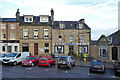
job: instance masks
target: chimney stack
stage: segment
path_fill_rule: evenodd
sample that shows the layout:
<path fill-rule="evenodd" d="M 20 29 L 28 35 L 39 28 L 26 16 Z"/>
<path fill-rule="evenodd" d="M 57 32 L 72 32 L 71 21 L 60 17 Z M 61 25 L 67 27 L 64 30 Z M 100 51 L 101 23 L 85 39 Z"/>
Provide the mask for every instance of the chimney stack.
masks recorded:
<path fill-rule="evenodd" d="M 54 11 L 52 7 L 51 9 L 51 14 L 52 26 L 54 25 Z"/>
<path fill-rule="evenodd" d="M 78 21 L 81 21 L 83 23 L 85 23 L 85 19 L 83 18 Z"/>
<path fill-rule="evenodd" d="M 20 14 L 19 9 L 17 9 L 16 16 L 16 20 L 19 21 L 19 18 Z"/>

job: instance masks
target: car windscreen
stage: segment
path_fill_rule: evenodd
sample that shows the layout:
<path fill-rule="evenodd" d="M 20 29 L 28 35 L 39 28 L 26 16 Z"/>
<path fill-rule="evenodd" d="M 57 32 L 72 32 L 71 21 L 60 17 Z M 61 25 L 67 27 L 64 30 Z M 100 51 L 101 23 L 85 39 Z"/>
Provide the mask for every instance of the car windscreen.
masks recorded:
<path fill-rule="evenodd" d="M 61 57 L 60 56 L 59 61 L 67 61 L 67 57 Z"/>
<path fill-rule="evenodd" d="M 28 57 L 24 60 L 34 60 L 34 57 Z"/>
<path fill-rule="evenodd" d="M 39 59 L 41 60 L 46 60 L 48 59 L 43 57 L 41 58 Z"/>
<path fill-rule="evenodd" d="M 1 54 L 0 57 L 4 57 L 8 54 Z"/>
<path fill-rule="evenodd" d="M 93 60 L 92 65 L 103 65 L 103 62 L 101 61 L 94 61 Z"/>
<path fill-rule="evenodd" d="M 7 55 L 5 56 L 7 57 L 14 57 L 18 54 L 16 53 L 11 53 Z"/>

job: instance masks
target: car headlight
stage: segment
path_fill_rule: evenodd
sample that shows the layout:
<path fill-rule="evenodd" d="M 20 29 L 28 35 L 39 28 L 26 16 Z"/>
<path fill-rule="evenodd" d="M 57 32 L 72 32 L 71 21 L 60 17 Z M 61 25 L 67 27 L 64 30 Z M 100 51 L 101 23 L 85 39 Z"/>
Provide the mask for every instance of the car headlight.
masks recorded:
<path fill-rule="evenodd" d="M 28 62 L 31 63 L 32 63 L 32 61 Z"/>

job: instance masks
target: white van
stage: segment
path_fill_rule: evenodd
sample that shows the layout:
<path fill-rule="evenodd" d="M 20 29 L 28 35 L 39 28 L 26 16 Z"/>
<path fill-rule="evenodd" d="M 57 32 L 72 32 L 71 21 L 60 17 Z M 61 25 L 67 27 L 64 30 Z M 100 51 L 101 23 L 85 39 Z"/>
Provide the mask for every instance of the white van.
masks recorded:
<path fill-rule="evenodd" d="M 20 62 L 22 62 L 22 60 L 23 60 L 28 56 L 30 56 L 30 53 L 28 52 L 15 52 L 17 53 L 12 53 L 8 54 L 4 59 L 3 57 L 2 63 L 7 64 L 11 64 L 15 65 Z"/>

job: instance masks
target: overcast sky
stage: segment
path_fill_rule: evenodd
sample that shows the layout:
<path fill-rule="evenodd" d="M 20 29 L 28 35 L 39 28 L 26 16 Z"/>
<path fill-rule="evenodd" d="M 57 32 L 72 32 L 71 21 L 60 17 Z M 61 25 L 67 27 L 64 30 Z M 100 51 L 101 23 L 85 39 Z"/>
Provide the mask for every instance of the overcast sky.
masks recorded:
<path fill-rule="evenodd" d="M 3 18 L 15 18 L 15 14 L 17 9 L 19 8 L 21 17 L 24 13 L 24 15 L 33 15 L 37 16 L 42 15 L 50 15 L 50 9 L 52 8 L 54 9 L 55 21 L 61 20 L 64 21 L 77 21 L 81 19 L 82 18 L 84 18 L 86 23 L 91 29 L 91 35 L 93 40 L 96 40 L 103 34 L 107 36 L 114 32 L 118 30 L 118 0 L 0 0 L 0 16 Z"/>

